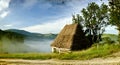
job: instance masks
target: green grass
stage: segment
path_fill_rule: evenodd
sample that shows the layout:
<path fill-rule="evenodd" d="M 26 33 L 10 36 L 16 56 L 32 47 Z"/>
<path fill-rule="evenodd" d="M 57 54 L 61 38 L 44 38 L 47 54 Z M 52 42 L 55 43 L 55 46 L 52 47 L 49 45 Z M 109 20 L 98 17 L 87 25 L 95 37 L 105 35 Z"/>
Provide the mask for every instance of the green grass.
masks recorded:
<path fill-rule="evenodd" d="M 60 53 L 62 54 L 54 53 L 19 53 L 5 54 L 0 54 L 0 58 L 4 58 L 15 59 L 39 59 L 44 60 L 49 59 L 53 59 L 68 60 L 85 60 L 89 59 L 102 57 L 106 57 L 113 53 L 118 52 L 120 51 L 120 44 L 106 44 L 98 45 L 96 44 L 94 45 L 90 48 L 86 50 L 78 51 L 76 51 L 68 53 Z"/>
<path fill-rule="evenodd" d="M 70 54 L 68 54 L 60 55 L 62 56 L 58 58 L 61 59 L 65 59 L 69 60 L 70 59 L 79 60 L 83 60 L 95 58 L 102 57 L 106 57 L 111 54 L 119 51 L 120 49 L 120 45 L 108 44 L 103 44 L 105 45 L 94 46 L 87 50 L 80 51 L 78 52 L 74 52 Z"/>
<path fill-rule="evenodd" d="M 102 38 L 108 37 L 112 40 L 114 41 L 118 41 L 118 35 L 114 34 L 104 34 L 103 33 Z"/>

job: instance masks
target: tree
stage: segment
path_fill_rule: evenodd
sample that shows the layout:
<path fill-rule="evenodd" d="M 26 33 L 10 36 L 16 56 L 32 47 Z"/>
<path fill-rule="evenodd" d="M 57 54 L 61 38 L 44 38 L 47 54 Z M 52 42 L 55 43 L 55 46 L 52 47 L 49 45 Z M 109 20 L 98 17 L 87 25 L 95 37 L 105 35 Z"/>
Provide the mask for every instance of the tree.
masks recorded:
<path fill-rule="evenodd" d="M 78 23 L 81 24 L 84 28 L 85 26 L 85 32 L 88 37 L 88 38 L 91 42 L 91 43 L 95 42 L 99 42 L 101 40 L 101 36 L 105 30 L 105 28 L 108 24 L 108 18 L 109 20 L 108 13 L 108 6 L 104 4 L 103 4 L 100 6 L 99 7 L 96 3 L 92 2 L 93 3 L 89 3 L 87 7 L 88 8 L 83 8 L 81 12 L 82 12 L 82 16 L 81 16 L 77 14 L 75 18 L 75 14 L 73 17 L 73 20 L 78 22 L 74 22 L 76 23 Z"/>
<path fill-rule="evenodd" d="M 81 17 L 78 13 L 75 17 L 75 15 L 72 16 L 73 25 L 75 23 L 81 24 L 81 23 L 83 20 L 82 15 Z"/>
<path fill-rule="evenodd" d="M 118 35 L 119 39 L 119 44 L 120 42 L 120 0 L 111 0 L 109 1 L 110 9 L 110 23 L 113 25 L 117 26 L 117 30 L 119 31 L 119 37 Z"/>

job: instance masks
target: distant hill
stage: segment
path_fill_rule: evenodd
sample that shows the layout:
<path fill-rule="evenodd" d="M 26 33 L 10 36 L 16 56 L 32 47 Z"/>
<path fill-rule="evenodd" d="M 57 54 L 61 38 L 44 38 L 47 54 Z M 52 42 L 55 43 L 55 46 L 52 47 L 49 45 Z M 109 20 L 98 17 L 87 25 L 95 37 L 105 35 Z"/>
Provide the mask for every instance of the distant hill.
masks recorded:
<path fill-rule="evenodd" d="M 13 29 L 7 29 L 9 30 L 5 30 L 5 31 L 18 33 L 26 36 L 30 36 L 34 34 L 31 33 L 23 30 Z"/>
<path fill-rule="evenodd" d="M 25 36 L 19 33 L 14 32 L 10 31 L 6 31 L 0 30 L 0 53 L 8 53 L 21 52 L 25 52 L 29 51 L 28 48 L 31 49 L 29 47 L 24 44 L 24 42 Z"/>
<path fill-rule="evenodd" d="M 25 36 L 22 35 L 22 34 L 10 31 L 6 31 L 0 30 L 0 40 L 2 40 L 4 38 L 10 39 L 12 41 L 23 42 Z"/>
<path fill-rule="evenodd" d="M 103 34 L 102 37 L 103 42 L 106 41 L 110 41 L 108 42 L 112 41 L 110 42 L 116 42 L 117 44 L 118 40 L 118 35 L 112 34 Z"/>
<path fill-rule="evenodd" d="M 53 39 L 58 35 L 56 34 L 51 34 L 53 33 L 46 34 L 36 33 L 32 33 L 27 31 L 15 29 L 9 29 L 4 31 L 7 31 L 17 33 L 23 35 L 25 38 L 30 39 L 37 39 L 41 40 L 48 39 Z"/>
<path fill-rule="evenodd" d="M 112 39 L 110 40 L 116 40 L 117 42 L 118 38 L 118 35 L 112 34 L 103 34 L 102 38 L 103 37 L 108 37 Z"/>

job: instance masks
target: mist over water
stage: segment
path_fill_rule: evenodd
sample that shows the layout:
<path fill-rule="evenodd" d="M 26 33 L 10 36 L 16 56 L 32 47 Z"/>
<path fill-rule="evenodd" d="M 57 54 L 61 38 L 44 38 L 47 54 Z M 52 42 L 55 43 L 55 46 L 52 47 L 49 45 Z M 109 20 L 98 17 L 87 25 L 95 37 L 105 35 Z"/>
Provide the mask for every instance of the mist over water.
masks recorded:
<path fill-rule="evenodd" d="M 51 48 L 50 45 L 53 41 L 54 40 L 50 40 L 46 39 L 48 40 L 25 40 L 24 44 L 30 47 L 32 49 L 28 51 L 35 52 L 43 52 L 47 53 L 51 52 Z"/>
<path fill-rule="evenodd" d="M 11 40 L 7 38 L 3 37 L 0 41 L 0 53 L 34 53 L 32 52 L 38 53 L 36 52 L 41 53 L 50 53 L 51 52 L 51 48 L 50 44 L 54 41 L 51 39 L 52 40 L 48 39 L 41 39 L 43 40 L 39 39 L 33 39 L 35 40 L 31 39 L 25 39 L 24 42 L 14 41 Z"/>
<path fill-rule="evenodd" d="M 3 37 L 0 41 L 0 53 L 20 53 L 31 52 L 28 50 L 32 49 L 30 47 L 25 45 L 24 42 L 21 42 L 9 39 L 10 38 Z"/>

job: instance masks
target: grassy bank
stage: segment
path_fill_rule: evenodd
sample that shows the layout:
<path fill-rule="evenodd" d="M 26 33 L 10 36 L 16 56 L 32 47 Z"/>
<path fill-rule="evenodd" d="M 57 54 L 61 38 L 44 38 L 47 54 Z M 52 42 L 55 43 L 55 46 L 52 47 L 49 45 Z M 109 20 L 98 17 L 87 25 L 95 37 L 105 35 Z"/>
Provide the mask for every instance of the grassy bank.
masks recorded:
<path fill-rule="evenodd" d="M 120 44 L 105 44 L 97 45 L 98 44 L 94 45 L 90 48 L 86 50 L 78 51 L 67 53 L 63 53 L 59 54 L 55 53 L 26 53 L 12 54 L 0 54 L 0 58 L 4 58 L 15 59 L 39 59 L 44 60 L 49 59 L 53 59 L 68 60 L 85 60 L 89 59 L 102 57 L 106 57 L 113 53 L 119 52 L 120 50 Z"/>

